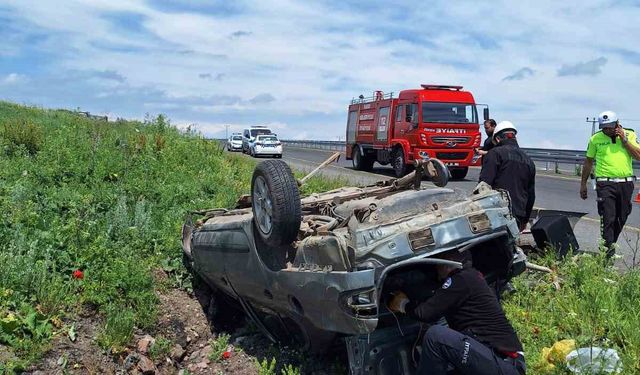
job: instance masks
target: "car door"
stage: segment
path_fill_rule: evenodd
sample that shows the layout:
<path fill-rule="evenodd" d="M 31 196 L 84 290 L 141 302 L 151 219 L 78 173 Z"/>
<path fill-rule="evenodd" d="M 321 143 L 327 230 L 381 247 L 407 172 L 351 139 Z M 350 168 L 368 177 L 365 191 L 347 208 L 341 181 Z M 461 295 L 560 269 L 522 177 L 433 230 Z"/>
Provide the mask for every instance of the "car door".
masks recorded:
<path fill-rule="evenodd" d="M 194 232 L 191 245 L 194 267 L 196 271 L 216 287 L 230 294 L 235 294 L 233 286 L 229 283 L 229 276 L 227 271 L 229 261 L 237 262 L 236 258 L 248 255 L 249 251 L 248 241 L 241 228 L 235 229 L 210 227 L 205 225 L 201 230 Z"/>

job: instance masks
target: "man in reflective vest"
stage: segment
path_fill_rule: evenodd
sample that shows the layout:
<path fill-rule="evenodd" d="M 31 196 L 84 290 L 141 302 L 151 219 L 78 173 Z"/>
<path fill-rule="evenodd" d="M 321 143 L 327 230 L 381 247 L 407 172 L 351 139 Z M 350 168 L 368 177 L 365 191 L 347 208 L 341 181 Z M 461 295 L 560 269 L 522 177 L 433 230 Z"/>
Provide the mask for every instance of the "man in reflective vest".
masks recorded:
<path fill-rule="evenodd" d="M 592 171 L 594 159 L 596 163 L 595 171 L 598 215 L 600 215 L 602 240 L 607 253 L 607 257 L 611 258 L 615 253 L 615 245 L 631 211 L 631 199 L 634 189 L 634 183 L 635 179 L 632 164 L 633 159 L 640 160 L 640 147 L 637 142 L 635 132 L 631 129 L 626 129 L 621 126 L 615 113 L 610 111 L 606 111 L 599 114 L 598 121 L 601 130 L 597 132 L 590 138 L 582 171 L 580 194 L 582 199 L 587 199 L 587 180 Z"/>

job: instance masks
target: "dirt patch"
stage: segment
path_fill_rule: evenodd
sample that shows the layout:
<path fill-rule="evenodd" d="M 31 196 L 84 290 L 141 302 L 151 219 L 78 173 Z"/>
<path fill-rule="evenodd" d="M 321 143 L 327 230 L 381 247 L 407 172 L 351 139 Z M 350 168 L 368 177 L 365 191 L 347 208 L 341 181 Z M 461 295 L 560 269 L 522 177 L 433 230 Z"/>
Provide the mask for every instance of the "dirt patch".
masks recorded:
<path fill-rule="evenodd" d="M 95 341 L 102 325 L 95 312 L 88 309 L 82 312 L 73 320 L 77 332 L 75 341 L 71 341 L 67 334 L 59 334 L 52 340 L 51 347 L 37 364 L 31 367 L 27 373 L 36 374 L 144 374 L 235 374 L 246 375 L 258 374 L 257 362 L 276 360 L 275 375 L 288 364 L 304 373 L 321 375 L 347 373 L 344 348 L 337 347 L 331 354 L 323 358 L 313 357 L 301 353 L 290 347 L 274 345 L 250 324 L 244 324 L 232 331 L 219 332 L 210 326 L 199 302 L 184 290 L 170 288 L 159 292 L 158 321 L 152 329 L 145 331 L 137 330 L 131 345 L 122 353 L 111 355 L 100 348 Z M 216 340 L 224 334 L 229 335 L 227 348 L 219 357 L 212 354 L 216 351 Z M 72 325 L 70 320 L 66 325 Z"/>
<path fill-rule="evenodd" d="M 81 310 L 73 321 L 64 321 L 65 326 L 75 325 L 76 338 L 73 342 L 67 333 L 60 333 L 55 336 L 51 344 L 51 349 L 47 351 L 39 363 L 31 367 L 27 373 L 40 375 L 69 373 L 74 374 L 114 374 L 120 370 L 117 359 L 106 353 L 96 345 L 95 339 L 100 331 L 101 323 L 93 309 L 86 307 Z"/>

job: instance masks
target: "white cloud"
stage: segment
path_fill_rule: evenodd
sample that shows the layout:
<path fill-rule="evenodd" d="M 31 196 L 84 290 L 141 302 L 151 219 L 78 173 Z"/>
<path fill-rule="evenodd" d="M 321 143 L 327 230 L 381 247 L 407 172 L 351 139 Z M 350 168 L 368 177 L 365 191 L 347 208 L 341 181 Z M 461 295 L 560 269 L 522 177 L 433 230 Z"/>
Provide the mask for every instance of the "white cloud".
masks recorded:
<path fill-rule="evenodd" d="M 401 2 L 391 7 L 381 2 L 363 4 L 286 1 L 237 2 L 233 12 L 193 10 L 208 4 L 200 1 L 194 7 L 175 10 L 154 6 L 152 1 L 116 0 L 68 1 L 63 8 L 54 1 L 6 0 L 17 30 L 35 30 L 49 36 L 36 44 L 43 56 L 34 55 L 34 65 L 47 65 L 37 73 L 42 80 L 65 71 L 102 72 L 101 80 L 83 80 L 87 93 L 100 93 L 85 99 L 85 107 L 95 100 L 96 111 L 108 111 L 126 116 L 139 116 L 144 112 L 163 112 L 186 123 L 197 123 L 205 133 L 220 134 L 220 124 L 231 123 L 241 128 L 262 123 L 284 124 L 280 136 L 332 139 L 343 136 L 348 100 L 377 89 L 396 92 L 425 83 L 461 84 L 473 91 L 477 101 L 489 104 L 495 119 L 510 119 L 519 124 L 520 135 L 528 145 L 544 144 L 552 133 L 558 144 L 582 148 L 589 131 L 583 119 L 609 107 L 622 113 L 635 113 L 637 83 L 629 78 L 640 75 L 640 66 L 631 60 L 640 30 L 640 8 L 630 5 L 605 3 L 598 0 L 562 3 L 544 0 L 535 3 L 443 1 L 425 3 Z M 50 85 L 42 84 L 40 96 L 28 95 L 41 104 L 74 107 L 81 97 L 64 94 L 64 87 L 45 91 Z M 33 54 L 22 38 L 8 38 L 12 56 Z M 585 73 L 584 61 L 590 73 L 601 68 L 599 75 L 557 75 L 559 70 L 574 68 Z M 112 21 L 122 15 L 137 15 L 121 25 Z M 0 96 L 20 101 L 14 91 L 0 92 Z M 593 23 L 617 27 L 593 27 Z M 26 66 L 21 72 L 33 76 Z"/>
<path fill-rule="evenodd" d="M 15 73 L 11 73 L 0 79 L 0 81 L 4 84 L 8 85 L 17 84 L 26 81 L 27 77 L 24 75 L 19 74 Z"/>

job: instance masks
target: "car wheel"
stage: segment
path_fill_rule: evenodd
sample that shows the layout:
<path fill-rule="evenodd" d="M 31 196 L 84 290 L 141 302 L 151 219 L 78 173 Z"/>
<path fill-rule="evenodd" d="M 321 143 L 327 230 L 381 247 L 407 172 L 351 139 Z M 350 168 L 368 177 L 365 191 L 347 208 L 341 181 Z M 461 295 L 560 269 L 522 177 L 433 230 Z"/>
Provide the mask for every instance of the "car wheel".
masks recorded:
<path fill-rule="evenodd" d="M 394 170 L 395 176 L 398 178 L 402 177 L 409 173 L 411 169 L 410 165 L 406 164 L 404 154 L 402 147 L 398 147 L 394 149 L 391 155 L 391 163 Z"/>
<path fill-rule="evenodd" d="M 251 188 L 253 219 L 257 231 L 266 244 L 273 246 L 289 244 L 296 239 L 301 224 L 301 205 L 298 185 L 288 165 L 280 160 L 266 160 L 257 165 L 253 174 Z"/>
<path fill-rule="evenodd" d="M 446 186 L 449 180 L 450 176 L 450 171 L 443 162 L 438 159 L 430 159 L 427 166 L 427 170 L 430 176 L 431 180 L 436 186 L 441 187 Z"/>
<path fill-rule="evenodd" d="M 468 167 L 464 167 L 466 168 L 458 168 L 450 169 L 451 177 L 454 180 L 461 180 L 465 178 L 468 172 Z"/>
<path fill-rule="evenodd" d="M 374 160 L 370 156 L 364 155 L 362 150 L 360 146 L 356 146 L 353 151 L 352 156 L 353 167 L 357 170 L 369 171 L 373 168 Z"/>

